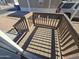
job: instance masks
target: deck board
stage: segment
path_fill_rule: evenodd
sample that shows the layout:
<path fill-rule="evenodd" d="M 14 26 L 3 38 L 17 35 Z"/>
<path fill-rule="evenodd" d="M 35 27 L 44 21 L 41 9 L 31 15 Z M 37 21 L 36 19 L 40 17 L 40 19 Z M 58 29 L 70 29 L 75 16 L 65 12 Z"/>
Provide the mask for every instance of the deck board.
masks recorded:
<path fill-rule="evenodd" d="M 32 28 L 32 32 L 34 32 L 29 34 L 28 32 L 18 45 L 23 48 L 26 52 L 30 52 L 29 53 L 39 57 L 42 59 L 52 59 L 50 58 L 56 59 L 60 59 L 60 54 L 58 46 L 59 47 L 58 41 L 57 34 L 56 32 L 58 31 L 46 28 L 39 27 L 35 27 L 34 30 Z M 29 35 L 30 35 L 30 36 L 29 37 Z"/>
<path fill-rule="evenodd" d="M 28 51 L 38 55 L 41 55 L 48 58 L 51 58 L 51 43 L 52 38 L 51 35 L 52 37 L 51 31 L 52 33 L 52 29 L 40 28 L 38 28 L 36 32 L 35 33 L 35 34 L 32 39 L 30 43 L 26 49 L 26 51 Z M 48 42 L 45 42 L 46 39 Z M 50 43 L 48 43 L 49 41 Z M 42 59 L 43 59 L 43 58 L 42 57 Z"/>
<path fill-rule="evenodd" d="M 79 35 L 79 21 L 74 21 L 72 22 L 74 27 L 75 27 L 75 29 L 78 33 Z"/>

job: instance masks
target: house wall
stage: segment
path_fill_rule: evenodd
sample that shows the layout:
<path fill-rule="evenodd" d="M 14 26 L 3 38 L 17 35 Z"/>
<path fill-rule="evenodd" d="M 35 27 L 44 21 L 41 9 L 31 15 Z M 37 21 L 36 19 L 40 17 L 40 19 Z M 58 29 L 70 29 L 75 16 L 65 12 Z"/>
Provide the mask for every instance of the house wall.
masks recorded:
<path fill-rule="evenodd" d="M 30 11 L 28 10 L 35 12 L 43 12 L 48 13 L 51 12 L 49 13 L 53 12 L 51 13 L 55 12 L 56 9 L 61 2 L 61 0 L 42 0 L 44 1 L 40 0 L 18 0 L 20 5 L 21 10 L 24 11 Z M 29 1 L 29 3 L 26 2 Z M 49 7 L 49 5 L 50 5 L 50 6 Z"/>
<path fill-rule="evenodd" d="M 18 0 L 20 7 L 27 8 L 28 8 L 28 5 L 27 0 Z"/>
<path fill-rule="evenodd" d="M 41 2 L 38 0 L 31 0 L 29 1 L 30 3 L 30 7 L 33 8 L 48 8 L 49 4 L 49 0 L 45 0 L 42 2 Z"/>
<path fill-rule="evenodd" d="M 63 0 L 51 0 L 51 6 L 50 4 L 51 8 L 57 8 L 62 1 Z"/>

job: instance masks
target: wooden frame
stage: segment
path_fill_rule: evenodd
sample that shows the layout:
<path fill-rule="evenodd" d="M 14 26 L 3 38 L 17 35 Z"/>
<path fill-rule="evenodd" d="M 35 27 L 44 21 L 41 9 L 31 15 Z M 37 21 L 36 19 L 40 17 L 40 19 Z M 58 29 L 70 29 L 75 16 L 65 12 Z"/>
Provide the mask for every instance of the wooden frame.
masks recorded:
<path fill-rule="evenodd" d="M 43 27 L 52 29 L 57 30 L 58 35 L 57 33 L 59 43 L 59 47 L 60 51 L 61 59 L 66 59 L 74 57 L 77 58 L 74 56 L 78 56 L 79 54 L 79 35 L 75 29 L 72 25 L 72 24 L 69 18 L 64 14 L 54 13 L 55 14 L 43 13 L 31 13 L 33 12 L 29 13 L 26 15 L 25 14 L 25 19 L 29 30 L 30 32 L 33 26 L 38 27 Z M 30 24 L 31 22 L 31 26 Z"/>

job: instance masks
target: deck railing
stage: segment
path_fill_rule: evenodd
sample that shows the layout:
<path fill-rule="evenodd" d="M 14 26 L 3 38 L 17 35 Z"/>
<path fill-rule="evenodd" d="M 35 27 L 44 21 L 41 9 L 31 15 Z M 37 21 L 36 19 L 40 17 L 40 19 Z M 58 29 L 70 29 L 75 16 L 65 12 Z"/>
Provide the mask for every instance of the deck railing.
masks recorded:
<path fill-rule="evenodd" d="M 25 35 L 26 34 L 28 34 L 26 33 L 30 31 L 32 26 L 33 26 L 32 17 L 33 17 L 32 14 L 34 13 L 30 13 L 26 15 L 20 19 L 17 23 L 13 25 L 14 29 L 17 31 L 17 35 L 15 39 L 14 38 L 14 42 L 18 43 L 17 44 L 22 40 Z"/>
<path fill-rule="evenodd" d="M 62 15 L 62 21 L 61 21 L 57 30 L 58 30 L 58 32 L 60 44 L 62 56 L 62 59 L 69 59 L 67 58 L 75 59 L 79 58 L 79 36 L 72 25 L 72 24 L 67 17 L 68 16 Z"/>
<path fill-rule="evenodd" d="M 22 33 L 27 31 L 30 30 L 31 26 L 33 26 L 33 19 L 32 21 L 33 15 L 32 17 L 33 13 L 31 13 L 33 12 L 29 13 L 23 17 L 15 24 L 14 24 L 13 28 L 14 27 L 18 33 Z"/>
<path fill-rule="evenodd" d="M 34 18 L 34 24 L 37 26 L 41 26 L 51 28 L 56 28 L 59 22 L 59 20 L 61 16 L 62 15 L 57 14 L 53 14 L 41 13 L 35 13 L 33 14 Z"/>
<path fill-rule="evenodd" d="M 22 18 L 15 24 L 12 26 L 15 28 L 18 33 L 19 34 L 20 34 L 28 30 L 27 22 L 26 21 L 24 17 Z"/>
<path fill-rule="evenodd" d="M 60 49 L 61 59 L 66 59 L 70 58 L 73 59 L 71 58 L 78 59 L 79 55 L 79 37 L 78 33 L 77 33 L 72 25 L 71 21 L 69 19 L 66 15 L 60 14 L 56 14 L 42 13 L 30 13 L 26 15 L 25 16 L 24 22 L 23 20 L 19 21 L 19 24 L 21 21 L 21 24 L 20 24 L 15 27 L 19 33 L 20 32 L 26 30 L 28 27 L 29 31 L 33 25 L 36 26 L 44 27 L 49 28 L 56 30 L 57 30 L 58 34 L 58 38 L 60 46 Z M 25 22 L 26 24 L 27 25 L 24 24 Z M 26 23 L 25 21 L 26 19 Z"/>

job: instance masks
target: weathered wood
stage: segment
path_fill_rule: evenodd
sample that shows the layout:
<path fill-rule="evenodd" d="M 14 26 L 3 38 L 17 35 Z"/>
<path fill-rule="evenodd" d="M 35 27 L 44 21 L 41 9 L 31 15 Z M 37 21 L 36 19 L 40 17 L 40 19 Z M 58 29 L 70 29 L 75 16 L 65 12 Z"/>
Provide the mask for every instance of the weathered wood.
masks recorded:
<path fill-rule="evenodd" d="M 28 29 L 31 30 L 31 28 L 33 25 L 34 21 L 32 20 L 34 20 L 32 16 L 33 16 L 33 13 L 31 12 L 29 13 L 24 16 L 27 23 Z"/>
<path fill-rule="evenodd" d="M 13 26 L 16 30 L 18 33 L 19 34 L 25 31 L 27 31 L 28 27 L 27 29 L 27 24 L 25 20 L 24 19 L 23 17 L 21 20 L 20 20 L 15 24 Z"/>
<path fill-rule="evenodd" d="M 39 26 L 41 26 L 44 27 L 42 26 L 47 27 L 56 28 L 59 22 L 59 19 L 60 15 L 59 14 L 55 14 L 43 13 L 33 13 L 35 22 L 36 27 L 38 25 Z"/>
<path fill-rule="evenodd" d="M 62 15 L 62 19 L 60 25 L 57 30 L 58 30 L 59 35 L 60 47 L 62 55 L 62 59 L 75 58 L 75 59 L 78 58 L 79 50 L 79 42 L 78 38 L 79 40 L 79 35 L 78 34 L 72 25 L 72 24 L 66 15 Z M 71 58 L 71 56 L 72 56 L 72 57 Z"/>
<path fill-rule="evenodd" d="M 34 24 L 35 27 L 39 26 L 37 27 L 43 27 L 52 29 L 57 30 L 57 32 L 58 40 L 56 40 L 60 42 L 58 42 L 59 46 L 60 52 L 61 57 L 60 55 L 61 59 L 66 59 L 74 57 L 76 59 L 76 56 L 79 57 L 79 35 L 72 25 L 71 21 L 69 19 L 66 15 L 62 14 L 58 14 L 54 13 L 56 14 L 42 13 L 27 13 L 29 14 L 25 15 L 25 21 L 21 20 L 20 22 L 19 20 L 18 26 L 16 23 L 16 27 L 14 28 L 16 28 L 18 32 L 22 32 L 22 30 L 25 30 L 27 28 L 31 31 L 32 28 L 31 28 Z M 37 35 L 36 33 L 35 35 L 41 36 L 40 33 L 40 31 L 37 31 Z M 42 36 L 44 36 L 47 34 L 42 34 Z M 45 30 L 42 31 L 41 29 L 41 33 Z M 26 27 L 24 26 L 26 23 Z M 44 38 L 47 39 L 49 38 Z M 53 35 L 55 35 L 54 33 Z M 22 27 L 19 27 L 20 26 Z"/>

